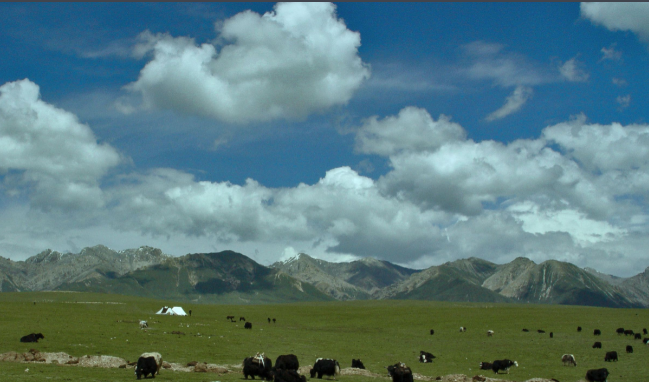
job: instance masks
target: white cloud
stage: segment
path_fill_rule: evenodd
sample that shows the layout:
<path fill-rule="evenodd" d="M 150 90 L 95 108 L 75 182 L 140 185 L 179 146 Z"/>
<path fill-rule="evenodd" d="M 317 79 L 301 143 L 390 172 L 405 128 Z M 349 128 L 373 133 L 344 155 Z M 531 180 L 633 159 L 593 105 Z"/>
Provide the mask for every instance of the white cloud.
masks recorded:
<path fill-rule="evenodd" d="M 522 86 L 518 86 L 511 95 L 506 98 L 506 102 L 502 107 L 495 111 L 489 114 L 485 119 L 488 121 L 492 121 L 503 118 L 520 110 L 525 103 L 530 99 L 533 93 L 533 89 L 529 87 Z"/>
<path fill-rule="evenodd" d="M 313 113 L 338 105 L 346 104 L 364 80 L 370 77 L 369 67 L 359 58 L 360 34 L 347 29 L 343 21 L 337 18 L 334 5 L 330 3 L 278 3 L 272 12 L 260 15 L 250 11 L 242 12 L 223 22 L 216 44 L 205 43 L 197 45 L 193 39 L 162 34 L 153 35 L 147 31 L 140 36 L 141 42 L 133 52 L 140 57 L 152 53 L 152 58 L 141 71 L 139 79 L 126 87 L 130 92 L 141 93 L 145 107 L 170 109 L 185 113 L 202 115 L 231 123 L 244 123 L 277 119 L 302 119 Z"/>
<path fill-rule="evenodd" d="M 402 62 L 378 62 L 372 64 L 372 76 L 364 85 L 365 93 L 372 95 L 379 93 L 390 92 L 392 95 L 395 92 L 428 92 L 449 93 L 457 90 L 457 86 L 449 82 L 448 74 L 453 69 L 438 67 L 431 68 L 432 64 L 428 63 L 422 67 L 410 64 Z"/>
<path fill-rule="evenodd" d="M 298 253 L 293 247 L 289 246 L 284 249 L 281 256 L 278 260 L 279 261 L 286 261 L 295 258 L 298 254 Z"/>
<path fill-rule="evenodd" d="M 598 173 L 612 171 L 622 171 L 626 172 L 638 168 L 649 168 L 649 125 L 633 125 L 623 126 L 619 123 L 613 123 L 609 125 L 591 124 L 587 123 L 585 116 L 581 115 L 572 120 L 548 127 L 543 130 L 543 137 L 560 145 L 568 158 L 573 158 L 586 170 L 593 173 Z"/>
<path fill-rule="evenodd" d="M 626 80 L 621 78 L 613 78 L 612 81 L 613 84 L 619 87 L 622 87 L 627 85 L 628 84 Z"/>
<path fill-rule="evenodd" d="M 629 107 L 631 100 L 631 96 L 629 95 L 625 95 L 627 96 L 619 96 L 616 98 L 616 102 L 618 103 L 620 109 L 623 109 Z"/>
<path fill-rule="evenodd" d="M 447 222 L 448 214 L 433 211 L 423 212 L 413 204 L 381 195 L 372 179 L 360 176 L 348 167 L 329 170 L 323 179 L 313 185 L 302 184 L 292 189 L 269 189 L 252 180 L 241 186 L 225 183 L 195 182 L 190 175 L 171 170 L 158 170 L 145 176 L 130 180 L 116 190 L 115 199 L 119 204 L 112 212 L 116 223 L 121 229 L 138 231 L 156 236 L 174 235 L 207 236 L 224 243 L 260 242 L 275 243 L 296 242 L 329 242 L 325 250 L 339 254 L 391 258 L 397 253 L 404 259 L 412 259 L 432 250 L 437 232 L 436 224 Z"/>
<path fill-rule="evenodd" d="M 527 232 L 535 234 L 543 234 L 549 232 L 566 232 L 579 243 L 583 245 L 589 243 L 608 242 L 625 236 L 626 230 L 616 227 L 605 221 L 600 221 L 591 219 L 581 212 L 571 209 L 570 206 L 564 204 L 562 209 L 557 209 L 549 208 L 544 210 L 537 204 L 531 201 L 524 201 L 513 205 L 507 208 L 507 211 L 511 212 L 515 218 L 523 224 L 522 228 Z"/>
<path fill-rule="evenodd" d="M 574 163 L 565 160 L 557 153 L 545 147 L 542 141 L 519 140 L 506 145 L 492 141 L 475 142 L 469 141 L 448 144 L 434 152 L 405 153 L 389 158 L 393 170 L 379 180 L 379 186 L 387 194 L 411 201 L 425 209 L 435 209 L 472 216 L 482 213 L 484 204 L 499 203 L 500 199 L 512 199 L 530 197 L 534 195 L 548 195 L 553 198 L 558 194 L 575 199 L 574 192 L 585 198 L 579 203 L 585 203 L 590 199 L 575 188 L 582 180 Z"/>
<path fill-rule="evenodd" d="M 116 150 L 106 144 L 98 144 L 93 133 L 88 126 L 81 123 L 75 115 L 46 103 L 41 100 L 38 85 L 26 79 L 7 83 L 0 87 L 0 171 L 4 173 L 4 186 L 12 194 L 27 192 L 31 198 L 32 205 L 43 209 L 60 208 L 65 210 L 101 206 L 103 202 L 102 191 L 99 186 L 100 179 L 113 167 L 119 164 L 121 159 Z"/>
<path fill-rule="evenodd" d="M 101 203 L 93 204 L 93 220 L 88 220 L 85 211 L 44 212 L 24 206 L 8 207 L 11 198 L 3 200 L 3 214 L 26 230 L 4 221 L 0 224 L 0 250 L 13 253 L 38 252 L 53 243 L 71 250 L 100 243 L 120 248 L 153 245 L 175 254 L 234 249 L 268 265 L 284 254 L 304 252 L 319 258 L 335 260 L 372 256 L 405 265 L 424 267 L 463 257 L 475 256 L 502 263 L 524 255 L 538 262 L 554 258 L 625 275 L 634 274 L 636 264 L 645 258 L 648 216 L 642 202 L 649 194 L 649 129 L 648 125 L 589 124 L 583 116 L 545 128 L 538 139 L 520 140 L 505 144 L 492 141 L 475 142 L 466 138 L 464 128 L 442 116 L 436 121 L 423 109 L 408 106 L 395 116 L 369 118 L 358 130 L 357 143 L 363 152 L 387 156 L 392 170 L 377 180 L 362 176 L 348 167 L 331 168 L 318 182 L 287 188 L 268 188 L 249 178 L 242 186 L 225 182 L 197 181 L 192 175 L 169 168 L 115 175 L 100 189 L 99 182 L 120 159 L 111 147 L 98 144 L 88 127 L 79 123 L 74 115 L 38 100 L 38 87 L 27 80 L 3 86 L 0 100 L 2 140 L 11 137 L 15 143 L 20 131 L 33 146 L 35 161 L 19 155 L 1 155 L 5 175 L 17 170 L 48 186 L 47 179 L 60 179 L 62 187 L 79 180 L 99 193 Z M 64 137 L 66 159 L 62 168 L 53 165 L 59 160 L 37 136 Z M 43 193 L 42 203 L 60 204 L 55 195 Z M 613 256 L 621 260 L 607 267 L 606 258 Z M 30 235 L 39 238 L 32 243 L 24 244 Z"/>
<path fill-rule="evenodd" d="M 449 142 L 466 139 L 466 132 L 459 124 L 450 122 L 450 118 L 442 115 L 436 122 L 426 110 L 414 107 L 406 107 L 399 112 L 398 116 L 387 117 L 381 120 L 376 116 L 367 119 L 357 133 L 356 138 L 356 150 L 362 153 L 388 156 L 405 149 L 410 150 L 434 150 Z"/>
<path fill-rule="evenodd" d="M 522 56 L 514 53 L 504 52 L 504 45 L 487 43 L 480 41 L 476 41 L 463 46 L 462 49 L 466 57 L 470 62 L 469 66 L 465 71 L 470 78 L 477 79 L 489 79 L 494 81 L 498 85 L 503 87 L 522 86 L 531 86 L 554 81 L 556 76 L 548 74 L 546 70 L 530 62 Z"/>
<path fill-rule="evenodd" d="M 589 78 L 589 74 L 582 68 L 583 64 L 577 61 L 576 58 L 572 58 L 561 65 L 559 68 L 560 73 L 562 77 L 571 82 L 586 82 Z"/>
<path fill-rule="evenodd" d="M 596 24 L 602 25 L 612 31 L 622 30 L 623 31 L 631 31 L 635 33 L 645 42 L 649 42 L 649 3 L 643 2 L 611 2 L 607 3 L 580 3 L 581 15 Z"/>
<path fill-rule="evenodd" d="M 600 60 L 605 60 L 620 61 L 622 57 L 622 53 L 620 51 L 616 51 L 615 48 L 616 44 L 614 43 L 609 46 L 609 48 L 603 47 L 601 50 L 603 56 Z"/>

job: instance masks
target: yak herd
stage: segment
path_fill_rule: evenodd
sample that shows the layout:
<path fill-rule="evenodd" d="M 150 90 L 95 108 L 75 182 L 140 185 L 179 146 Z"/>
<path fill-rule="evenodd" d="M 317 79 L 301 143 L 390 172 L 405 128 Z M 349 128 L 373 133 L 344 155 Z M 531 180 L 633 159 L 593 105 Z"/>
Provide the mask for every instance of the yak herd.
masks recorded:
<path fill-rule="evenodd" d="M 298 374 L 299 364 L 297 356 L 292 354 L 280 355 L 273 366 L 272 360 L 263 354 L 258 353 L 254 356 L 247 357 L 242 361 L 244 379 L 259 377 L 264 380 L 279 382 L 306 382 L 306 376 Z M 151 352 L 142 354 L 138 359 L 135 369 L 135 374 L 138 380 L 149 375 L 153 378 L 158 374 L 162 366 L 162 357 L 159 353 Z M 316 377 L 321 380 L 323 376 L 336 376 L 340 374 L 340 364 L 334 359 L 317 358 L 313 367 L 310 371 L 311 378 Z M 386 368 L 393 382 L 413 382 L 413 375 L 411 369 L 405 363 L 399 362 Z M 491 362 L 481 362 L 479 366 L 481 370 L 491 370 L 497 374 L 501 371 L 508 373 L 511 367 L 518 367 L 517 361 L 504 359 Z M 606 382 L 609 372 L 606 368 L 588 370 L 585 377 L 588 382 Z M 42 333 L 32 333 L 21 337 L 20 342 L 35 342 L 45 338 Z M 565 366 L 578 366 L 573 354 L 563 354 L 561 360 Z M 432 353 L 420 351 L 419 359 L 420 363 L 431 363 L 436 358 Z M 641 339 L 640 334 L 623 328 L 618 328 L 615 332 L 619 335 L 632 336 L 636 339 Z M 607 351 L 604 358 L 605 362 L 619 361 L 617 351 Z M 360 359 L 352 359 L 351 368 L 366 369 Z M 245 329 L 251 329 L 252 324 L 246 321 L 244 317 L 240 317 L 240 321 L 245 321 Z M 626 345 L 626 353 L 633 353 L 632 345 Z M 602 348 L 602 343 L 598 341 L 593 344 L 593 348 Z M 602 335 L 600 329 L 595 329 L 592 333 L 596 336 Z M 140 321 L 140 327 L 148 327 L 146 321 Z M 490 337 L 494 335 L 494 331 L 490 330 L 486 333 Z M 643 343 L 649 345 L 649 338 L 643 338 Z M 234 315 L 226 317 L 234 323 Z M 460 332 L 466 332 L 466 327 L 460 327 Z M 434 330 L 430 329 L 430 334 L 434 335 Z M 647 329 L 643 329 L 643 333 L 647 335 Z M 582 328 L 578 326 L 577 331 L 581 332 Z M 537 331 L 541 333 L 546 333 L 542 330 Z M 549 338 L 553 338 L 552 331 Z M 528 329 L 522 330 L 529 333 Z M 273 317 L 272 322 L 276 322 Z M 269 317 L 268 322 L 272 321 Z"/>

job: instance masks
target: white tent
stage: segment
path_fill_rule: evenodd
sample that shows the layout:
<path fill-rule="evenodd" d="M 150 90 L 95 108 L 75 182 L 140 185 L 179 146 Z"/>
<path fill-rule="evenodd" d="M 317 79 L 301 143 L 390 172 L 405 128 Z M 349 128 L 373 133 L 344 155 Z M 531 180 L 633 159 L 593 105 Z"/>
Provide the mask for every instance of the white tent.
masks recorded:
<path fill-rule="evenodd" d="M 166 306 L 162 308 L 155 314 L 166 315 L 170 315 L 187 316 L 187 313 L 184 311 L 182 307 L 173 307 L 171 308 Z"/>

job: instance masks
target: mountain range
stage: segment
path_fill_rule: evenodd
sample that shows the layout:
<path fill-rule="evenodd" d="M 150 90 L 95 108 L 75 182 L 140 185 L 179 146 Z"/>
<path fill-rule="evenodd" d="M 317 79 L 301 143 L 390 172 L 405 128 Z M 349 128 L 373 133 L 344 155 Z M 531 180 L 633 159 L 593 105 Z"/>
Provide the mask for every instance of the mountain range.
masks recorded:
<path fill-rule="evenodd" d="M 83 249 L 77 254 L 46 250 L 24 261 L 14 261 L 0 257 L 0 291 L 42 291 L 63 290 L 114 293 L 180 301 L 235 304 L 254 303 L 279 303 L 309 301 L 388 299 L 436 300 L 441 301 L 561 304 L 627 308 L 649 308 L 649 268 L 636 276 L 624 278 L 604 274 L 589 268 L 582 269 L 570 263 L 551 260 L 538 264 L 522 256 L 502 266 L 477 258 L 462 259 L 421 270 L 415 270 L 372 258 L 365 258 L 351 262 L 333 263 L 300 254 L 287 260 L 264 266 L 241 254 L 232 251 L 193 254 L 177 257 L 166 255 L 159 249 L 148 247 L 118 251 L 99 245 Z"/>

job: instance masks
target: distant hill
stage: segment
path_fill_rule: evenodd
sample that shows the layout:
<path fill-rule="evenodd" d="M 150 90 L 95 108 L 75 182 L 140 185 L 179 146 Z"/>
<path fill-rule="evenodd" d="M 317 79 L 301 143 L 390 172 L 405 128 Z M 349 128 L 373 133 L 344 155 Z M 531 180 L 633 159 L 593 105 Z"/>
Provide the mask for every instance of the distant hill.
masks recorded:
<path fill-rule="evenodd" d="M 313 258 L 305 254 L 300 254 L 288 260 L 274 263 L 271 267 L 282 271 L 300 280 L 312 284 L 318 289 L 336 299 L 341 300 L 371 299 L 373 295 L 382 289 L 405 279 L 418 271 L 398 266 L 391 263 L 370 258 L 366 258 L 348 263 L 333 263 Z"/>
<path fill-rule="evenodd" d="M 31 291 L 64 290 L 113 293 L 165 299 L 231 303 L 259 303 L 331 300 L 331 298 L 308 283 L 304 283 L 281 272 L 258 264 L 246 256 L 230 251 L 206 254 L 191 254 L 180 257 L 165 255 L 158 249 L 147 247 L 117 252 L 101 246 L 83 249 L 79 254 L 63 254 L 48 250 L 26 260 L 17 262 L 0 258 L 0 278 L 3 291 Z"/>
<path fill-rule="evenodd" d="M 136 270 L 157 264 L 173 257 L 162 254 L 162 250 L 149 247 L 143 247 L 118 252 L 101 245 L 85 248 L 79 254 L 63 254 L 49 249 L 25 260 L 16 262 L 0 257 L 0 278 L 2 282 L 2 291 L 18 291 L 25 290 L 32 291 L 53 290 L 62 284 L 103 277 L 117 277 Z"/>
<path fill-rule="evenodd" d="M 370 264 L 376 264 L 377 260 L 363 260 L 350 263 L 330 263 L 301 254 L 296 257 L 283 262 L 276 263 L 271 266 L 281 269 L 298 279 L 311 283 L 325 293 L 337 299 L 369 298 L 374 299 L 405 299 L 478 302 L 513 302 L 620 307 L 649 307 L 649 271 L 628 279 L 617 278 L 609 275 L 595 275 L 592 270 L 584 270 L 572 264 L 552 260 L 537 264 L 526 258 L 520 257 L 507 264 L 499 265 L 477 258 L 463 259 L 418 271 L 396 266 L 387 262 L 382 262 L 381 275 L 392 275 L 381 279 L 385 282 L 380 286 L 375 284 L 371 292 L 345 269 L 354 269 L 351 265 L 364 261 Z M 376 272 L 370 267 L 366 267 L 365 273 Z"/>
<path fill-rule="evenodd" d="M 500 266 L 494 274 L 484 281 L 483 286 L 500 294 L 518 301 L 560 304 L 601 306 L 612 307 L 637 307 L 641 305 L 626 296 L 621 288 L 608 282 L 603 278 L 598 277 L 587 271 L 569 263 L 552 260 L 537 264 L 526 258 L 518 258 L 510 263 Z"/>
<path fill-rule="evenodd" d="M 420 270 L 409 269 L 384 261 L 368 258 L 350 262 L 332 263 L 302 254 L 266 267 L 241 254 L 231 251 L 195 254 L 176 257 L 163 254 L 161 250 L 149 247 L 117 251 L 98 245 L 73 254 L 46 250 L 24 261 L 13 261 L 0 257 L 0 291 L 32 291 L 65 290 L 114 293 L 171 300 L 234 304 L 247 303 L 278 303 L 308 301 L 382 299 L 402 299 L 479 302 L 541 303 L 614 307 L 649 307 L 649 268 L 642 273 L 629 278 L 621 278 L 578 267 L 569 263 L 551 260 L 538 264 L 522 256 L 509 263 L 500 265 L 476 258 L 463 259 Z"/>

